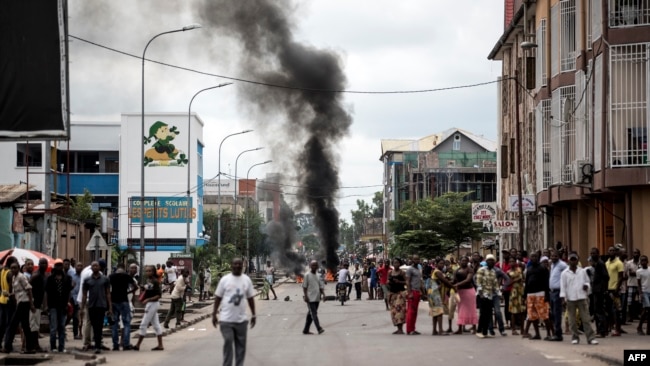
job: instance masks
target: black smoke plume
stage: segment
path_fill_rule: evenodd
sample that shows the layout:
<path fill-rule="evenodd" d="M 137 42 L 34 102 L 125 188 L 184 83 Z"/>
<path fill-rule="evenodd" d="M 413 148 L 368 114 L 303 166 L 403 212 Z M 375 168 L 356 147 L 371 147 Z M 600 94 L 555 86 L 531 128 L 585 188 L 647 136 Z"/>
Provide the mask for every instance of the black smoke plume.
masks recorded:
<path fill-rule="evenodd" d="M 232 38 L 240 48 L 239 73 L 245 78 L 271 84 L 299 87 L 303 89 L 285 89 L 238 83 L 243 105 L 260 123 L 257 129 L 264 130 L 274 151 L 274 164 L 278 158 L 289 162 L 300 185 L 297 196 L 301 204 L 310 208 L 314 215 L 326 256 L 328 268 L 334 269 L 338 263 L 336 252 L 339 246 L 339 214 L 335 207 L 335 196 L 339 188 L 338 169 L 334 150 L 339 140 L 347 134 L 352 120 L 350 115 L 343 106 L 341 93 L 317 91 L 312 90 L 343 90 L 347 84 L 339 56 L 331 50 L 319 49 L 297 41 L 293 33 L 295 5 L 287 0 L 205 0 L 201 13 L 203 25 L 214 29 L 216 37 L 226 35 Z M 292 240 L 296 224 L 280 219 L 285 240 Z M 290 254 L 286 251 L 278 255 L 289 258 Z M 273 228 L 274 234 L 278 234 L 279 230 Z"/>

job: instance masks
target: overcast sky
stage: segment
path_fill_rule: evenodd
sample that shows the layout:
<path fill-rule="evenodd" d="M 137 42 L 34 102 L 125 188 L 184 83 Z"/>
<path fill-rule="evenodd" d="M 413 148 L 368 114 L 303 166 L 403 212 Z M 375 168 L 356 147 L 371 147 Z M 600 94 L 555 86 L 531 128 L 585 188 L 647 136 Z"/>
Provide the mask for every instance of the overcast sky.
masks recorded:
<path fill-rule="evenodd" d="M 296 2 L 290 18 L 296 40 L 315 47 L 334 51 L 340 55 L 347 80 L 347 90 L 368 91 L 390 91 L 432 89 L 493 81 L 500 75 L 500 63 L 487 60 L 487 56 L 503 31 L 503 0 L 467 0 L 462 2 L 446 0 L 314 0 Z M 344 94 L 344 104 L 353 119 L 349 134 L 338 145 L 340 177 L 339 208 L 342 218 L 349 219 L 358 199 L 369 201 L 375 192 L 383 189 L 380 139 L 403 139 L 418 138 L 456 126 L 496 141 L 496 83 L 468 89 L 414 94 Z M 140 57 L 148 40 L 155 34 L 202 21 L 204 0 L 179 1 L 165 0 L 123 0 L 99 1 L 69 0 L 69 34 Z M 120 113 L 140 112 L 141 60 L 72 39 L 70 46 L 70 87 L 72 120 L 92 118 L 118 120 Z M 207 24 L 202 29 L 162 36 L 154 41 L 147 51 L 147 58 L 213 74 L 244 78 L 248 76 L 237 68 L 239 47 L 233 40 Z M 204 93 L 195 99 L 192 108 L 205 122 L 204 135 L 205 148 L 204 177 L 209 178 L 217 174 L 219 144 L 226 135 L 263 124 L 268 128 L 274 121 L 251 120 L 246 104 L 238 95 L 240 85 L 236 84 Z M 146 112 L 187 112 L 189 100 L 199 90 L 229 80 L 146 63 Z M 278 137 L 256 132 L 230 138 L 222 146 L 221 171 L 234 176 L 235 157 L 242 151 L 260 146 L 278 146 Z M 243 154 L 239 160 L 238 176 L 245 176 L 250 165 L 270 159 L 281 161 L 277 151 L 265 150 Z M 283 164 L 255 167 L 251 175 L 261 179 L 268 172 L 283 171 Z M 302 142 L 286 140 L 286 147 Z"/>

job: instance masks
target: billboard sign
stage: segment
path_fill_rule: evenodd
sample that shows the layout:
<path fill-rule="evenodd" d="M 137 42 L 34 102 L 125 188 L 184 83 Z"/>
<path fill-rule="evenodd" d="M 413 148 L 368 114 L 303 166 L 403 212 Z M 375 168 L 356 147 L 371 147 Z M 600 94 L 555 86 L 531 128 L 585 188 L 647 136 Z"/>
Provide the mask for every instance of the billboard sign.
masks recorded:
<path fill-rule="evenodd" d="M 510 220 L 497 220 L 493 222 L 493 232 L 496 233 L 519 233 L 519 230 L 518 221 Z"/>
<path fill-rule="evenodd" d="M 0 23 L 2 27 L 0 34 L 0 69 L 2 73 L 0 80 L 0 140 L 51 139 L 67 139 L 69 127 L 68 85 L 67 62 L 67 2 L 62 0 L 33 0 L 29 1 L 0 1 Z"/>
<path fill-rule="evenodd" d="M 481 202 L 479 203 L 472 203 L 472 222 L 484 222 L 496 219 L 497 207 L 496 202 Z"/>
<path fill-rule="evenodd" d="M 218 195 L 219 193 L 223 196 L 234 196 L 235 194 L 237 185 L 234 179 L 220 179 L 220 183 L 218 179 L 213 179 L 205 181 L 204 186 L 204 195 Z M 221 186 L 220 193 L 219 191 L 219 182 Z"/>
<path fill-rule="evenodd" d="M 144 211 L 144 220 L 147 223 L 159 222 L 157 223 L 187 223 L 188 213 L 190 216 L 190 222 L 197 217 L 196 208 L 191 207 L 192 203 L 190 199 L 190 206 L 188 209 L 188 202 L 186 197 L 145 197 L 144 204 L 144 210 L 141 207 L 141 201 L 138 196 L 130 198 L 129 217 L 132 223 L 139 223 Z"/>
<path fill-rule="evenodd" d="M 255 197 L 256 184 L 256 180 L 254 179 L 240 179 L 238 183 L 238 196 L 242 196 Z"/>
<path fill-rule="evenodd" d="M 522 206 L 523 212 L 535 212 L 536 208 L 535 195 L 522 195 Z M 513 212 L 518 212 L 519 208 L 519 202 L 518 195 L 509 195 L 508 211 Z"/>

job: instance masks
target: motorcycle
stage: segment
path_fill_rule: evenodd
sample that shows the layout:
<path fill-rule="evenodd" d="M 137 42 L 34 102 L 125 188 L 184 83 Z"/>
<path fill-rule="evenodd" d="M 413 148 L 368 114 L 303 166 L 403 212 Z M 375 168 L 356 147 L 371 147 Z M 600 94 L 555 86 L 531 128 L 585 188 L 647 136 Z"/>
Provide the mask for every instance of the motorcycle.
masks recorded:
<path fill-rule="evenodd" d="M 345 283 L 337 283 L 336 292 L 337 296 L 336 297 L 338 301 L 340 301 L 342 306 L 344 305 L 345 301 L 349 300 L 348 296 L 347 295 L 347 287 Z"/>

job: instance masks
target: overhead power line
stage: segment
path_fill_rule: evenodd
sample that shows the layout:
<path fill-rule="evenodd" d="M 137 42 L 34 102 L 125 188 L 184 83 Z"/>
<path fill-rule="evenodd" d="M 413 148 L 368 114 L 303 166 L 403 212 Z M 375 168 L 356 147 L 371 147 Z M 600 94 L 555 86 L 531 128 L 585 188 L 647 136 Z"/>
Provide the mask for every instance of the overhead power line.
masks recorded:
<path fill-rule="evenodd" d="M 145 60 L 157 64 L 198 74 L 251 84 L 269 87 L 314 92 L 337 93 L 360 94 L 405 94 L 428 93 L 471 88 L 493 84 L 501 82 L 508 79 L 501 79 L 483 82 L 445 87 L 424 89 L 408 90 L 380 91 L 343 90 L 312 88 L 288 85 L 283 85 L 263 82 L 207 72 L 186 67 L 171 64 L 145 58 Z M 72 35 L 68 35 L 68 37 L 120 54 L 139 59 L 143 59 L 140 56 L 113 48 L 88 40 Z"/>

